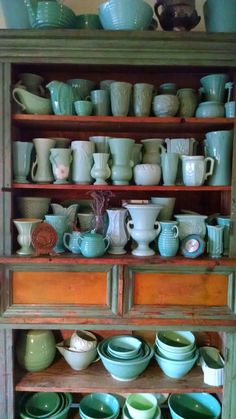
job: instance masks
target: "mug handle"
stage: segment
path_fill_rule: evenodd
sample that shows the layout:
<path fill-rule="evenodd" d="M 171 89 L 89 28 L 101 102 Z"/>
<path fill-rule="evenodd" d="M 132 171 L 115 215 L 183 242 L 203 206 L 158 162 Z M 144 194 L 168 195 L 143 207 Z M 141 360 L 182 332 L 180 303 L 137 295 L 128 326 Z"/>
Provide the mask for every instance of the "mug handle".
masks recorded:
<path fill-rule="evenodd" d="M 20 89 L 16 87 L 16 88 L 13 89 L 12 94 L 13 98 L 15 101 L 20 107 L 23 112 L 24 110 L 25 112 L 26 108 L 19 100 L 17 96 L 19 90 Z"/>
<path fill-rule="evenodd" d="M 70 239 L 71 235 L 70 233 L 66 232 L 65 234 L 64 232 L 63 239 L 63 243 L 66 248 L 70 251 L 71 251 L 69 247 L 69 243 L 68 240 Z"/>
<path fill-rule="evenodd" d="M 32 165 L 31 172 L 31 176 L 33 180 L 34 182 L 35 180 L 35 175 L 36 177 L 35 171 L 37 170 L 35 170 L 38 164 L 37 157 L 35 161 Z"/>
<path fill-rule="evenodd" d="M 210 167 L 208 173 L 207 171 L 205 175 L 205 179 L 206 181 L 207 177 L 211 176 L 213 173 L 214 166 L 215 162 L 213 158 L 211 157 L 207 157 L 205 158 L 206 166 L 209 161 L 210 163 Z"/>

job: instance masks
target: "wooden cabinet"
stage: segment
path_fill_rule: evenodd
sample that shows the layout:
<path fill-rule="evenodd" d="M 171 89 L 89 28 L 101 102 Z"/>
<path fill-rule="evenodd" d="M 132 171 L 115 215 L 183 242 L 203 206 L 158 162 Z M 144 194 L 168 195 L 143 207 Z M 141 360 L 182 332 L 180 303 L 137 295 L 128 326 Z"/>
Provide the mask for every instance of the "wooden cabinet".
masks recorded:
<path fill-rule="evenodd" d="M 38 73 L 48 81 L 55 79 L 64 80 L 77 77 L 90 79 L 96 82 L 106 79 L 123 80 L 133 82 L 152 82 L 156 87 L 163 82 L 176 82 L 179 87 L 199 87 L 199 77 L 217 72 L 227 72 L 233 81 L 236 77 L 236 48 L 233 34 L 180 33 L 84 31 L 64 30 L 18 31 L 2 30 L 0 34 L 0 140 L 1 144 L 0 163 L 1 172 L 0 211 L 1 263 L 0 280 L 1 299 L 0 336 L 3 350 L 0 356 L 1 375 L 0 380 L 0 419 L 14 419 L 14 394 L 19 391 L 68 391 L 79 393 L 94 391 L 131 392 L 143 391 L 155 392 L 205 391 L 219 394 L 223 404 L 223 419 L 236 419 L 236 406 L 234 395 L 236 388 L 235 374 L 236 326 L 235 302 L 236 247 L 235 188 L 235 146 L 233 154 L 232 184 L 228 186 L 214 186 L 186 187 L 181 185 L 171 186 L 96 186 L 90 185 L 18 184 L 12 182 L 12 140 L 31 140 L 36 137 L 68 137 L 72 139 L 84 139 L 97 134 L 133 138 L 137 141 L 154 137 L 194 137 L 198 142 L 199 153 L 203 153 L 203 142 L 206 132 L 223 129 L 235 129 L 235 118 L 159 118 L 152 116 L 146 118 L 126 117 L 89 117 L 17 114 L 13 110 L 11 91 L 19 73 L 24 71 Z M 176 213 L 183 208 L 209 215 L 213 213 L 232 214 L 230 256 L 215 260 L 205 256 L 195 260 L 187 259 L 179 255 L 173 258 L 149 257 L 134 257 L 129 253 L 123 257 L 109 255 L 91 260 L 66 254 L 60 256 L 22 257 L 16 255 L 16 232 L 11 220 L 18 215 L 16 201 L 17 196 L 50 196 L 54 201 L 84 199 L 92 190 L 109 190 L 113 192 L 112 204 L 121 205 L 122 200 L 133 199 L 146 200 L 155 195 L 176 197 Z M 193 330 L 200 342 L 218 346 L 226 357 L 224 388 L 204 385 L 202 371 L 197 366 L 182 380 L 174 381 L 166 378 L 154 362 L 140 378 L 130 383 L 118 383 L 108 376 L 101 365 L 97 364 L 79 374 L 69 368 L 60 358 L 48 369 L 39 373 L 23 373 L 14 363 L 15 338 L 20 329 L 45 328 L 68 331 L 78 328 L 94 330 L 102 335 L 124 331 L 150 334 L 165 328 Z"/>

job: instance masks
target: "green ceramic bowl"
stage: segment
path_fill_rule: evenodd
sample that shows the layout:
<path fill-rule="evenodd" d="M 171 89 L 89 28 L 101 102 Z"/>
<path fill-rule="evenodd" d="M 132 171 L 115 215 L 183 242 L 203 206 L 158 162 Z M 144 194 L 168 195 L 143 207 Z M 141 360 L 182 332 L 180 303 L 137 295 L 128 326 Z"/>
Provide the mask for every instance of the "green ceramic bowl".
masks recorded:
<path fill-rule="evenodd" d="M 119 403 L 117 398 L 110 394 L 104 393 L 92 393 L 85 396 L 81 399 L 80 404 L 80 413 L 83 418 L 90 419 L 98 419 L 96 418 L 105 419 L 111 419 L 117 417 L 119 413 L 120 409 Z"/>
<path fill-rule="evenodd" d="M 27 399 L 25 405 L 25 412 L 30 416 L 36 417 L 39 418 L 45 418 L 51 415 L 58 410 L 58 408 L 60 405 L 60 399 L 57 393 L 51 393 L 53 392 L 46 393 L 42 392 L 38 392 L 30 395 Z"/>
<path fill-rule="evenodd" d="M 170 351 L 177 353 L 181 353 L 186 352 L 192 350 L 195 344 L 195 337 L 192 332 L 186 331 L 165 331 L 157 333 L 156 338 L 156 344 L 161 348 L 165 350 Z"/>
<path fill-rule="evenodd" d="M 199 356 L 199 351 L 197 350 L 193 358 L 185 360 L 175 361 L 177 360 L 171 360 L 163 357 L 157 354 L 156 350 L 155 353 L 155 357 L 157 362 L 164 374 L 171 378 L 179 379 L 186 375 L 192 368 L 196 362 Z"/>
<path fill-rule="evenodd" d="M 168 404 L 171 412 L 172 419 L 216 419 L 220 418 L 221 412 L 221 406 L 219 402 L 216 398 L 209 394 L 205 393 L 185 393 L 181 394 L 171 394 L 168 400 Z"/>

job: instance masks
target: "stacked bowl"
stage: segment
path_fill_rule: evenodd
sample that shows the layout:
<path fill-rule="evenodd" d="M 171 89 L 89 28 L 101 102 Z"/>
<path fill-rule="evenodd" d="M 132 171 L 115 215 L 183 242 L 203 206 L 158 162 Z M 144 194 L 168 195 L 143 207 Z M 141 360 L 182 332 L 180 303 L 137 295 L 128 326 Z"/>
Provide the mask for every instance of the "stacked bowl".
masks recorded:
<path fill-rule="evenodd" d="M 145 393 L 133 393 L 135 394 L 130 394 L 127 398 L 125 403 L 123 407 L 123 419 L 161 419 L 161 410 L 158 404 L 157 398 L 153 394 Z"/>
<path fill-rule="evenodd" d="M 24 393 L 19 402 L 19 410 L 18 414 L 20 419 L 47 419 L 51 418 L 56 419 L 67 419 L 69 411 L 72 404 L 72 397 L 70 393 L 36 392 L 38 393 Z"/>
<path fill-rule="evenodd" d="M 164 373 L 168 376 L 172 378 L 180 378 L 186 375 L 192 368 L 198 359 L 199 353 L 198 349 L 196 348 L 195 337 L 192 332 L 186 331 L 163 331 L 156 334 L 155 349 L 155 357 L 158 364 Z"/>
<path fill-rule="evenodd" d="M 85 396 L 81 399 L 80 404 L 79 411 L 81 419 L 115 419 L 119 416 L 120 412 L 120 408 L 118 399 L 113 395 L 106 393 L 92 393 Z"/>
<path fill-rule="evenodd" d="M 221 406 L 219 402 L 213 395 L 206 393 L 182 393 L 178 394 L 171 394 L 168 400 L 168 404 L 170 411 L 172 419 L 219 419 L 221 416 Z"/>
<path fill-rule="evenodd" d="M 34 15 L 34 19 L 32 22 L 32 28 L 71 28 L 75 27 L 76 21 L 76 16 L 74 12 L 68 7 L 61 4 L 56 1 L 38 1 L 37 6 L 36 12 Z"/>
<path fill-rule="evenodd" d="M 130 335 L 119 335 L 117 336 L 109 337 L 100 342 L 97 349 L 103 364 L 113 378 L 122 381 L 130 381 L 136 379 L 147 367 L 153 355 L 153 349 L 148 343 L 141 339 Z"/>

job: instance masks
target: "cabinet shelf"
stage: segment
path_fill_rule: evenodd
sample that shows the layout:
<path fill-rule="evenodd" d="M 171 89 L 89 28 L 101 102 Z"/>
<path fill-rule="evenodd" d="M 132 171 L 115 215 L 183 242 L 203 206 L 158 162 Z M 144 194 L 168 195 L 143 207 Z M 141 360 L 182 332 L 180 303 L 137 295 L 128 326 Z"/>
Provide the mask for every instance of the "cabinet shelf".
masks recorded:
<path fill-rule="evenodd" d="M 71 116 L 45 115 L 19 114 L 14 114 L 12 118 L 13 123 L 22 128 L 54 129 L 58 129 L 58 128 L 71 131 L 75 131 L 79 128 L 83 129 L 83 131 L 90 131 L 92 128 L 97 129 L 102 129 L 104 131 L 129 131 L 140 130 L 145 132 L 148 126 L 150 130 L 154 128 L 169 132 L 173 130 L 173 132 L 180 131 L 197 132 L 210 129 L 220 129 L 233 127 L 234 122 L 234 118 L 201 118 L 159 117 L 135 117 L 131 116 L 125 117 L 103 116 L 85 116 L 87 117 Z"/>
<path fill-rule="evenodd" d="M 131 382 L 123 382 L 113 379 L 105 369 L 100 361 L 91 365 L 87 369 L 80 371 L 75 371 L 70 368 L 63 359 L 59 359 L 54 362 L 52 366 L 43 371 L 31 373 L 20 370 L 16 370 L 16 391 L 40 391 L 44 392 L 51 391 L 67 391 L 72 393 L 101 392 L 121 393 L 132 392 L 140 392 L 140 388 L 144 392 L 153 393 L 188 392 L 192 391 L 196 392 L 221 393 L 223 387 L 215 387 L 204 384 L 203 379 L 203 374 L 201 368 L 196 366 L 182 379 L 174 380 L 164 375 L 154 360 L 151 363 L 141 376 Z"/>
<path fill-rule="evenodd" d="M 154 186 L 120 185 L 92 185 L 70 184 L 35 184 L 31 183 L 27 184 L 23 184 L 13 183 L 11 187 L 4 187 L 2 191 L 23 190 L 43 190 L 68 191 L 72 190 L 77 191 L 89 191 L 98 190 L 120 192 L 124 192 L 126 191 L 138 193 L 147 192 L 175 192 L 179 191 L 188 192 L 206 192 L 231 191 L 231 186 L 207 186 L 205 185 L 197 187 L 195 185 L 194 187 L 179 185 L 168 186 L 162 185 Z"/>

